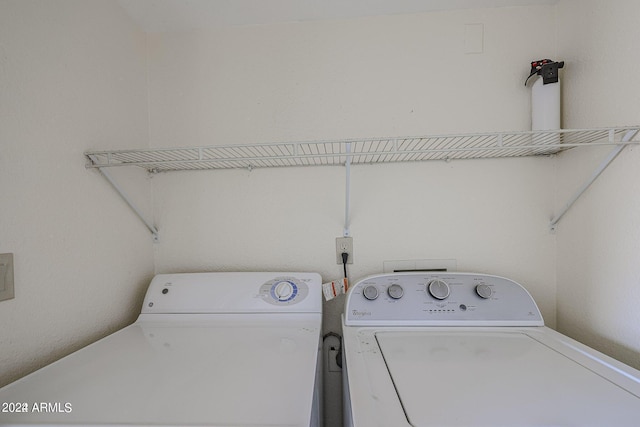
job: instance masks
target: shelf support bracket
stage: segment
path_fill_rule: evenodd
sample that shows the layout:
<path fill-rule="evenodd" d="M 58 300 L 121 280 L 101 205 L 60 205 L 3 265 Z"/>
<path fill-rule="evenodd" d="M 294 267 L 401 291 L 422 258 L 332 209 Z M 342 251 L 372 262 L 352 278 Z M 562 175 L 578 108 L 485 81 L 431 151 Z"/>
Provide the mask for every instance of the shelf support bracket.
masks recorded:
<path fill-rule="evenodd" d="M 345 220 L 343 234 L 344 237 L 350 237 L 350 189 L 351 155 L 351 142 L 346 143 L 346 149 L 347 155 L 345 163 L 345 174 L 346 178 L 345 189 Z"/>
<path fill-rule="evenodd" d="M 621 141 L 622 144 L 617 145 L 606 157 L 600 164 L 598 167 L 578 190 L 574 194 L 570 200 L 565 205 L 561 212 L 551 219 L 550 225 L 550 229 L 553 233 L 557 228 L 557 224 L 573 205 L 593 183 L 626 147 L 628 142 L 632 140 L 640 129 L 633 129 L 626 132 Z"/>
<path fill-rule="evenodd" d="M 158 229 L 146 219 L 144 217 L 140 210 L 137 207 L 108 172 L 101 167 L 97 168 L 100 173 L 109 183 L 116 191 L 129 207 L 144 224 L 151 233 L 152 234 L 154 243 L 159 243 L 159 238 Z"/>

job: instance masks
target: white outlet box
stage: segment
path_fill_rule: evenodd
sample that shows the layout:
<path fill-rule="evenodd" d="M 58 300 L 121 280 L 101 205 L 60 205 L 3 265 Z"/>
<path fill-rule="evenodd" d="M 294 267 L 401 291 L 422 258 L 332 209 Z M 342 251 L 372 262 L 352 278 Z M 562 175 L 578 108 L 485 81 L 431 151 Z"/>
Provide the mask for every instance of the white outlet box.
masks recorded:
<path fill-rule="evenodd" d="M 6 300 L 14 298 L 14 284 L 13 261 L 13 253 L 6 253 L 4 254 L 0 254 L 0 301 Z"/>
<path fill-rule="evenodd" d="M 342 255 L 345 252 L 349 254 L 347 261 L 347 264 L 353 264 L 353 237 L 337 237 L 336 240 L 336 260 L 337 264 L 343 264 Z"/>

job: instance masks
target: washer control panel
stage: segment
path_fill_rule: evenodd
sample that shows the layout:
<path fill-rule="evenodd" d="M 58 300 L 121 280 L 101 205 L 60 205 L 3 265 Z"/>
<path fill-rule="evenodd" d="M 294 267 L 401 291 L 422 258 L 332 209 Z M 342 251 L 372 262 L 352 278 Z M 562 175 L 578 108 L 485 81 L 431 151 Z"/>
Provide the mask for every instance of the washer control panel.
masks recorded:
<path fill-rule="evenodd" d="M 391 326 L 395 325 L 456 326 L 544 326 L 541 314 L 534 300 L 524 287 L 512 280 L 497 276 L 469 273 L 439 273 L 400 273 L 371 276 L 357 282 L 351 289 L 346 300 L 345 325 L 370 325 Z"/>

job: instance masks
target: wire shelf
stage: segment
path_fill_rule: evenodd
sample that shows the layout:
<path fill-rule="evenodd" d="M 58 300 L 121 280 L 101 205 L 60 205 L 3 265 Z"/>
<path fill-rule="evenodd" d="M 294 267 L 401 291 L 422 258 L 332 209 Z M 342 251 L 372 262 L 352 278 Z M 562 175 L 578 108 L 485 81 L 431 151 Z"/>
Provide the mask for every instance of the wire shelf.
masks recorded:
<path fill-rule="evenodd" d="M 568 129 L 548 131 L 503 132 L 468 134 L 338 140 L 324 141 L 227 145 L 175 148 L 99 151 L 89 151 L 85 153 L 88 168 L 99 168 L 121 166 L 139 166 L 152 173 L 185 170 L 194 170 L 310 166 L 343 165 L 350 159 L 351 164 L 364 164 L 437 160 L 470 159 L 549 155 L 580 146 L 636 144 L 640 141 L 623 139 L 627 133 L 637 130 L 639 126 L 590 129 Z"/>

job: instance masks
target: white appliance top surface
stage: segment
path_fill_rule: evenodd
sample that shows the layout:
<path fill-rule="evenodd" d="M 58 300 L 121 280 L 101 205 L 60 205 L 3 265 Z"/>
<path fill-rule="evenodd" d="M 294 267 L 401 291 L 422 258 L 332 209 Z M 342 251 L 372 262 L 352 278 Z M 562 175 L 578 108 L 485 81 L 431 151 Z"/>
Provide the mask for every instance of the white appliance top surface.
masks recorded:
<path fill-rule="evenodd" d="M 344 333 L 345 354 L 349 389 L 355 427 L 396 426 L 430 427 L 477 426 L 637 426 L 640 419 L 640 372 L 609 358 L 546 327 L 517 328 L 403 327 L 374 328 L 370 327 L 346 327 Z"/>
<path fill-rule="evenodd" d="M 586 425 L 603 426 L 638 425 L 640 421 L 640 397 L 615 384 L 609 379 L 591 371 L 565 355 L 544 345 L 526 333 L 494 332 L 426 332 L 379 332 L 376 337 L 410 424 L 414 426 L 535 426 Z"/>
<path fill-rule="evenodd" d="M 343 340 L 348 391 L 354 427 L 412 426 L 417 427 L 489 426 L 493 427 L 556 426 L 640 426 L 640 372 L 608 357 L 544 326 L 533 297 L 520 285 L 508 279 L 481 274 L 444 272 L 440 273 L 398 273 L 370 276 L 356 283 L 347 296 L 343 321 Z"/>
<path fill-rule="evenodd" d="M 142 313 L 135 323 L 40 370 L 0 389 L 0 403 L 14 403 L 10 411 L 0 413 L 0 425 L 30 425 L 229 426 L 308 426 L 311 417 L 321 328 L 322 306 L 321 277 L 314 273 L 198 273 L 157 275 L 150 284 L 144 300 Z"/>
<path fill-rule="evenodd" d="M 321 314 L 308 313 L 288 316 L 246 315 L 184 315 L 184 321 L 167 320 L 161 315 L 157 321 L 139 321 L 0 390 L 0 402 L 23 402 L 28 404 L 28 413 L 1 413 L 0 425 L 46 424 L 51 425 L 97 425 L 101 424 L 144 425 L 271 426 L 308 426 L 310 418 L 321 323 Z M 33 405 L 42 403 L 59 403 L 62 412 L 34 412 Z M 64 413 L 66 404 L 70 405 L 71 411 Z"/>

